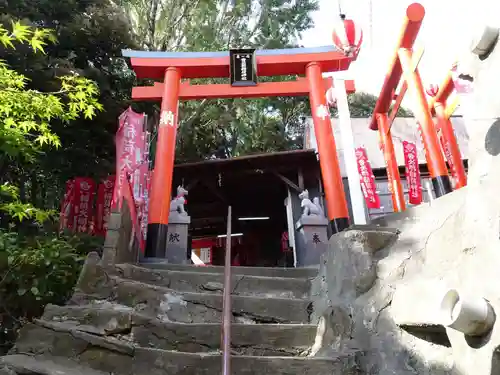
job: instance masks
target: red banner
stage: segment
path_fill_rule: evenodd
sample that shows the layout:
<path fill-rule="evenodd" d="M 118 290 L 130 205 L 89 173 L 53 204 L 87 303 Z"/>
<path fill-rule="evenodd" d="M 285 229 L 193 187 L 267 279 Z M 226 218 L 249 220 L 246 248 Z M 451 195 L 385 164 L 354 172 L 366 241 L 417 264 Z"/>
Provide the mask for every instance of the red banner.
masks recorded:
<path fill-rule="evenodd" d="M 83 178 L 79 177 L 74 180 L 75 184 L 74 207 L 73 211 L 74 219 L 74 224 L 73 228 L 78 232 L 88 232 L 91 222 L 93 210 L 93 200 L 95 192 L 95 182 L 90 178 Z"/>
<path fill-rule="evenodd" d="M 130 183 L 129 179 L 127 175 L 123 188 L 123 198 L 127 203 L 129 207 L 130 215 L 132 223 L 132 230 L 136 237 L 139 241 L 139 244 L 141 244 L 141 233 L 138 220 L 138 214 L 137 210 L 138 206 L 133 196 L 133 190 L 131 182 Z"/>
<path fill-rule="evenodd" d="M 132 176 L 133 193 L 136 198 L 140 196 L 140 188 L 141 181 L 139 167 L 143 164 L 146 145 L 146 141 L 144 129 L 144 114 L 139 114 L 135 112 L 130 107 L 119 117 L 119 127 L 115 137 L 116 147 L 116 181 L 114 189 L 112 207 L 116 205 L 120 206 L 124 191 L 124 186 L 127 174 Z M 134 188 L 137 184 L 137 189 Z"/>
<path fill-rule="evenodd" d="M 60 217 L 60 230 L 69 229 L 73 229 L 73 218 L 74 214 L 73 209 L 75 190 L 75 185 L 74 180 L 68 180 L 66 184 L 66 190 L 62 201 Z"/>
<path fill-rule="evenodd" d="M 403 141 L 403 147 L 406 170 L 406 176 L 409 194 L 409 204 L 420 204 L 422 201 L 422 196 L 421 179 L 419 169 L 418 156 L 416 144 L 411 142 Z"/>
<path fill-rule="evenodd" d="M 360 182 L 363 194 L 368 208 L 371 209 L 377 209 L 381 206 L 380 202 L 380 198 L 376 191 L 376 187 L 375 180 L 372 169 L 369 162 L 366 151 L 363 147 L 358 147 L 355 151 L 357 160 L 358 170 L 360 177 Z"/>
<path fill-rule="evenodd" d="M 451 171 L 452 176 L 456 182 L 458 178 L 456 171 L 456 167 L 455 167 L 451 153 L 451 150 L 449 146 L 449 142 L 446 142 L 442 134 L 442 133 L 441 129 L 438 129 L 437 132 L 441 145 L 442 149 L 447 161 Z"/>
<path fill-rule="evenodd" d="M 149 197 L 149 175 L 146 175 L 146 182 L 142 198 L 139 202 L 139 217 L 141 237 L 140 240 L 140 247 L 143 252 L 146 246 L 147 229 L 148 221 Z"/>
<path fill-rule="evenodd" d="M 94 223 L 95 227 L 94 230 L 96 235 L 105 235 L 107 228 L 107 224 L 111 210 L 111 203 L 113 195 L 115 179 L 115 176 L 109 176 L 98 186 L 95 221 Z"/>

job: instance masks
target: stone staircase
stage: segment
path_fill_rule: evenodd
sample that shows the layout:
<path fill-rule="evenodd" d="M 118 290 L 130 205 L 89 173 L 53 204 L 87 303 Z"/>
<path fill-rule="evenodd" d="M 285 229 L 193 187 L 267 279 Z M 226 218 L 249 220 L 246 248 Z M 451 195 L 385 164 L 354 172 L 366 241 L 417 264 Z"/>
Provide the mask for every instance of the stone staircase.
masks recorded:
<path fill-rule="evenodd" d="M 103 266 L 97 254 L 91 253 L 86 261 L 73 297 L 66 306 L 48 306 L 41 318 L 23 328 L 14 348 L 7 356 L 0 358 L 0 375 L 42 374 L 47 375 L 96 375 L 100 374 L 129 375 L 221 375 L 221 335 L 223 268 L 154 264 L 142 265 L 122 264 Z M 307 269 L 250 268 L 233 267 L 232 286 L 232 375 L 268 374 L 307 375 L 359 374 L 354 355 L 346 354 L 325 358 L 308 356 L 317 334 L 316 324 L 311 324 L 310 279 L 316 276 L 317 270 Z"/>

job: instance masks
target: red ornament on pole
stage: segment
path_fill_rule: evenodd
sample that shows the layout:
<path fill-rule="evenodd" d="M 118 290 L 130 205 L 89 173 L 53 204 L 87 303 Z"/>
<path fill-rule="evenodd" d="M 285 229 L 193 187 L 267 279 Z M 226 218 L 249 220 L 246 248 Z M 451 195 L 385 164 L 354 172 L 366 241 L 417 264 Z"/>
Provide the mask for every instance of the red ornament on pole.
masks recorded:
<path fill-rule="evenodd" d="M 439 91 L 439 85 L 435 84 L 430 84 L 426 90 L 427 95 L 431 97 L 435 97 Z"/>
<path fill-rule="evenodd" d="M 343 51 L 346 56 L 351 57 L 356 57 L 358 53 L 362 43 L 363 39 L 363 34 L 362 30 L 359 26 L 355 24 L 353 20 L 346 19 L 344 14 L 340 14 L 340 19 L 334 27 L 332 35 L 333 44 L 339 49 Z"/>

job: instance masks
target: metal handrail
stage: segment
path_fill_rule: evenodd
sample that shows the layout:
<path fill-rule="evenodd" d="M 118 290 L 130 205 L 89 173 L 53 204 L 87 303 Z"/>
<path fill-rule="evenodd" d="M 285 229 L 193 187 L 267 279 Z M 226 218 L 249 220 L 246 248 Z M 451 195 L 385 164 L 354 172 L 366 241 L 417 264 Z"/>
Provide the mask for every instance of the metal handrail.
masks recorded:
<path fill-rule="evenodd" d="M 222 375 L 230 375 L 230 358 L 231 354 L 230 350 L 231 344 L 231 321 L 232 317 L 231 298 L 231 243 L 232 225 L 231 227 L 232 219 L 232 207 L 228 206 L 227 222 L 226 245 L 225 257 L 224 274 L 223 305 L 222 328 Z"/>

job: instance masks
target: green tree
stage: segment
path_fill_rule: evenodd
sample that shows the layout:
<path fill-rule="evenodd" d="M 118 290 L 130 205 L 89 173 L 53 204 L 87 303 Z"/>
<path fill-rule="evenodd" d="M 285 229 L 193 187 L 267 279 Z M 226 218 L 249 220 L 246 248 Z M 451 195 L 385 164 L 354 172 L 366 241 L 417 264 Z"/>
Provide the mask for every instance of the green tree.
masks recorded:
<path fill-rule="evenodd" d="M 44 92 L 27 88 L 27 80 L 25 76 L 9 68 L 4 62 L 0 62 L 0 169 L 9 164 L 24 163 L 35 163 L 40 154 L 46 146 L 61 147 L 60 138 L 53 131 L 51 127 L 52 122 L 59 120 L 67 124 L 83 115 L 90 120 L 103 106 L 98 102 L 98 88 L 93 82 L 76 74 L 66 75 L 58 77 L 60 85 L 56 91 Z M 9 178 L 9 174 L 0 175 L 0 210 L 6 212 L 10 218 L 15 217 L 21 220 L 25 218 L 35 218 L 41 222 L 48 213 L 29 203 L 24 203 L 20 200 L 19 189 Z M 54 36 L 49 29 L 34 29 L 16 22 L 10 31 L 0 26 L 0 41 L 4 47 L 14 49 L 14 42 L 29 45 L 34 52 L 44 53 L 44 49 L 48 42 L 55 42 Z"/>
<path fill-rule="evenodd" d="M 356 118 L 367 118 L 372 116 L 373 114 L 378 97 L 374 95 L 368 93 L 362 92 L 357 92 L 348 96 L 348 100 L 351 116 L 351 117 Z M 413 115 L 411 111 L 402 107 L 400 107 L 397 112 L 397 116 L 402 117 L 412 117 Z M 333 107 L 332 114 L 333 116 L 337 116 L 337 109 Z"/>
<path fill-rule="evenodd" d="M 248 0 L 236 1 L 236 5 L 231 8 L 228 0 L 194 0 L 189 2 L 178 0 L 117 0 L 117 4 L 125 9 L 139 46 L 147 50 L 188 51 L 223 51 L 233 48 L 245 47 L 263 49 L 298 47 L 301 33 L 312 26 L 310 12 L 317 10 L 317 0 Z M 182 103 L 180 109 L 180 128 L 178 137 L 177 156 L 178 161 L 196 160 L 214 157 L 225 157 L 251 153 L 285 150 L 301 146 L 304 118 L 309 113 L 307 98 L 262 98 L 249 100 L 206 100 Z M 192 84 L 209 81 L 221 83 L 229 80 L 197 80 Z M 293 79 L 296 77 L 276 77 L 276 79 Z"/>
<path fill-rule="evenodd" d="M 6 27 L 10 25 L 12 20 L 20 20 L 22 24 L 52 29 L 59 43 L 45 45 L 45 54 L 34 54 L 26 44 L 17 45 L 15 50 L 0 48 L 0 58 L 6 61 L 12 69 L 26 76 L 26 88 L 44 92 L 58 91 L 60 85 L 59 76 L 75 73 L 96 82 L 99 88 L 97 97 L 105 110 L 97 113 L 91 120 L 82 116 L 68 123 L 54 119 L 51 123 L 51 129 L 59 136 L 62 147 L 45 148 L 35 164 L 21 161 L 4 165 L 0 173 L 18 186 L 21 200 L 40 207 L 55 208 L 59 206 L 66 180 L 77 176 L 102 177 L 114 172 L 114 161 L 115 155 L 114 136 L 117 126 L 117 117 L 130 103 L 130 94 L 134 78 L 121 55 L 122 48 L 135 48 L 128 23 L 122 10 L 109 0 L 49 0 L 29 1 L 21 0 L 4 2 L 0 22 Z"/>

